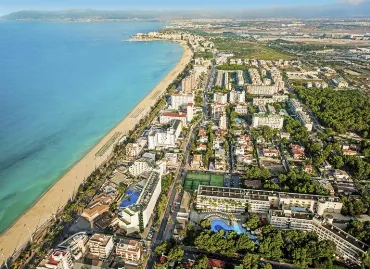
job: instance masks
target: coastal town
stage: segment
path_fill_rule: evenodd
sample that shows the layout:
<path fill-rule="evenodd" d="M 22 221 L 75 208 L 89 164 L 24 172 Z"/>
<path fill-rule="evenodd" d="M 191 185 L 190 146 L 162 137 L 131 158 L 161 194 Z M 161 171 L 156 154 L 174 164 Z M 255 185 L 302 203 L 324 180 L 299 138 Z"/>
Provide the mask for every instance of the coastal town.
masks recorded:
<path fill-rule="evenodd" d="M 150 94 L 152 105 L 135 108 L 130 115 L 131 130 L 115 132 L 93 154 L 103 160 L 69 198 L 68 203 L 53 215 L 50 220 L 35 232 L 30 232 L 26 243 L 11 257 L 4 258 L 3 268 L 72 269 L 99 268 L 125 269 L 159 268 L 370 268 L 370 184 L 370 129 L 369 66 L 370 46 L 368 34 L 341 35 L 333 38 L 326 33 L 325 38 L 361 39 L 361 47 L 349 48 L 345 54 L 337 49 L 316 49 L 303 57 L 296 51 L 300 44 L 288 45 L 287 36 L 292 40 L 298 37 L 289 32 L 296 28 L 307 30 L 301 21 L 273 27 L 255 23 L 253 37 L 237 27 L 238 21 L 230 28 L 228 22 L 176 21 L 158 32 L 139 33 L 131 38 L 131 42 L 146 42 L 167 41 L 178 42 L 191 51 L 191 56 L 177 77 L 168 86 Z M 257 48 L 254 57 L 246 58 L 241 47 L 247 46 L 252 39 L 267 38 L 273 42 Z M 327 60 L 335 53 L 341 55 L 335 63 Z M 283 37 L 279 27 L 289 30 Z M 314 33 L 303 38 L 316 39 Z M 261 32 L 268 28 L 270 32 L 264 36 Z"/>

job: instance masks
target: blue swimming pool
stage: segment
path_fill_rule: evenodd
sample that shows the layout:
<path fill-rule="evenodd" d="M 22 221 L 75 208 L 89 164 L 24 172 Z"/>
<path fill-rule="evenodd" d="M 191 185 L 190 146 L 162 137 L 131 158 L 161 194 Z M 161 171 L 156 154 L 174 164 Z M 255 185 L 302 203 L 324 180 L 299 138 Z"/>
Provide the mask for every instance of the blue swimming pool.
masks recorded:
<path fill-rule="evenodd" d="M 130 190 L 127 190 L 122 201 L 119 206 L 122 208 L 124 208 L 132 205 L 136 203 L 140 195 L 140 192 L 138 191 L 133 190 L 129 189 Z"/>
<path fill-rule="evenodd" d="M 240 224 L 228 225 L 225 221 L 216 219 L 211 221 L 211 230 L 214 232 L 218 232 L 221 230 L 223 230 L 227 232 L 232 231 L 236 232 L 238 234 L 247 234 L 251 240 L 253 240 L 257 242 L 257 236 L 253 235 L 242 227 Z"/>

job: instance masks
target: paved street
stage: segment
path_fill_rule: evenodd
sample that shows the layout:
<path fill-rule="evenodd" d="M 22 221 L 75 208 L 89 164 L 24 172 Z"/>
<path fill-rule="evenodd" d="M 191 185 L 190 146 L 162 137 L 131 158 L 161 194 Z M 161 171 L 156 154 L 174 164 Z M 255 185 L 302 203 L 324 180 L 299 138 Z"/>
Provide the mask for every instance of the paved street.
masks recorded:
<path fill-rule="evenodd" d="M 184 168 L 188 160 L 190 148 L 193 143 L 194 137 L 195 139 L 194 131 L 198 126 L 205 118 L 207 110 L 207 104 L 206 97 L 204 94 L 203 103 L 203 109 L 202 118 L 197 123 L 192 126 L 189 132 L 185 149 L 182 160 L 181 165 L 178 171 L 177 176 L 174 181 L 166 209 L 165 213 L 161 222 L 158 232 L 153 237 L 151 248 L 151 252 L 146 268 L 150 269 L 154 267 L 155 261 L 155 257 L 154 250 L 157 245 L 166 239 L 164 237 L 169 229 L 167 228 L 168 222 L 169 217 L 171 213 L 171 208 L 173 205 L 176 195 L 176 187 L 175 189 L 176 182 L 180 181 L 183 183 L 185 172 Z M 208 76 L 205 87 L 205 92 L 210 89 L 215 77 L 215 70 L 212 65 L 211 71 Z M 173 216 L 176 216 L 177 210 L 173 211 Z M 182 196 L 182 193 L 179 195 Z"/>

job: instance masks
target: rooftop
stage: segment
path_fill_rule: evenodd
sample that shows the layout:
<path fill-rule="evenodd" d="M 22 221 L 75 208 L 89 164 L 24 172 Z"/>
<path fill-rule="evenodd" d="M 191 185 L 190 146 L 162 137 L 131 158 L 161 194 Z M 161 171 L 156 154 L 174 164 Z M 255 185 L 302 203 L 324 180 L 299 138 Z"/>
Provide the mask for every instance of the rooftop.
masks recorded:
<path fill-rule="evenodd" d="M 99 244 L 101 246 L 106 246 L 108 243 L 112 238 L 112 236 L 101 234 L 95 234 L 90 238 L 89 243 L 89 244 L 92 243 Z"/>
<path fill-rule="evenodd" d="M 258 199 L 265 200 L 269 197 L 275 197 L 295 199 L 321 200 L 335 202 L 340 202 L 340 199 L 337 197 L 317 195 L 303 194 L 272 191 L 260 190 L 248 189 L 244 189 L 225 187 L 208 186 L 204 185 L 199 185 L 198 190 L 198 195 L 209 196 L 230 198 L 247 199 Z"/>

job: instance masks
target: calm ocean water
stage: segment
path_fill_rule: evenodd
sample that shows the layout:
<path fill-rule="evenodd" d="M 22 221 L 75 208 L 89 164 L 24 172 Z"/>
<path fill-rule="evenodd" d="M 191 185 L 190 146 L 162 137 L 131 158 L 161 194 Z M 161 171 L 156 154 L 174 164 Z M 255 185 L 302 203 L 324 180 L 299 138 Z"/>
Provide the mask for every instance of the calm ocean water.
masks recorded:
<path fill-rule="evenodd" d="M 119 23 L 52 23 L 30 22 L 0 22 L 0 233 L 4 230 L 36 200 L 45 190 L 81 158 L 143 98 L 174 67 L 181 57 L 183 49 L 178 44 L 162 42 L 124 42 L 135 33 L 157 30 L 164 25 L 157 23 L 135 22 Z"/>

